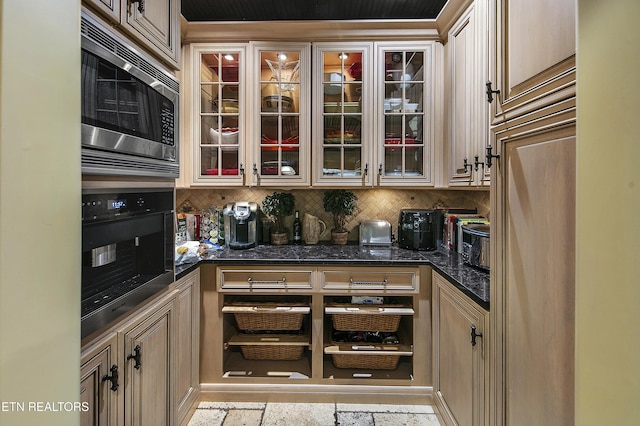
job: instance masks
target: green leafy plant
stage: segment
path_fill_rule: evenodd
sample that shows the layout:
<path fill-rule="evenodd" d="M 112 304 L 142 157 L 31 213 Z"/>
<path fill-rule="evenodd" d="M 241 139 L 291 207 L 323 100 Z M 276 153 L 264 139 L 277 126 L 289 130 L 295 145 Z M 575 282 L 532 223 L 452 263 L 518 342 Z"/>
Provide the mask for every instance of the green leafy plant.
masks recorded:
<path fill-rule="evenodd" d="M 346 226 L 351 216 L 355 212 L 356 206 L 357 198 L 353 192 L 342 189 L 328 190 L 324 193 L 323 202 L 323 206 L 325 211 L 332 214 L 334 227 L 333 231 L 337 233 L 346 232 Z"/>
<path fill-rule="evenodd" d="M 272 233 L 281 233 L 285 232 L 284 223 L 284 218 L 291 215 L 293 213 L 295 200 L 293 194 L 282 192 L 281 193 L 275 192 L 272 194 L 266 196 L 262 202 L 262 209 L 265 214 L 270 217 L 274 223 L 274 227 L 272 229 Z"/>

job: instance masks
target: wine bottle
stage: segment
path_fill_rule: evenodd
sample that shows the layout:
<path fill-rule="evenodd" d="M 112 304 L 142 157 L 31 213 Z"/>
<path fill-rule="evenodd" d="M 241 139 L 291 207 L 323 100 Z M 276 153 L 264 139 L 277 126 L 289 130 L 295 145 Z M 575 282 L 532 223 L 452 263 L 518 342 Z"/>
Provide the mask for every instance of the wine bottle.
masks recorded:
<path fill-rule="evenodd" d="M 295 211 L 295 218 L 293 224 L 293 243 L 296 244 L 302 244 L 302 227 L 301 222 L 299 216 L 299 211 Z"/>

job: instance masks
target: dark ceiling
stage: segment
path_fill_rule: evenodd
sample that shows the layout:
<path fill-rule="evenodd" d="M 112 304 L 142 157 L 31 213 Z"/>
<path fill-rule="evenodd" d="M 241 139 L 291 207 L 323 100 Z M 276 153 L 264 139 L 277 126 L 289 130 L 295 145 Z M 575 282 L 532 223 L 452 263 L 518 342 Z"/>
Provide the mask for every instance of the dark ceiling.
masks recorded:
<path fill-rule="evenodd" d="M 368 20 L 387 19 L 435 19 L 448 0 L 182 0 L 182 14 L 187 21 L 262 21 L 285 20 L 343 20 L 364 19 Z"/>

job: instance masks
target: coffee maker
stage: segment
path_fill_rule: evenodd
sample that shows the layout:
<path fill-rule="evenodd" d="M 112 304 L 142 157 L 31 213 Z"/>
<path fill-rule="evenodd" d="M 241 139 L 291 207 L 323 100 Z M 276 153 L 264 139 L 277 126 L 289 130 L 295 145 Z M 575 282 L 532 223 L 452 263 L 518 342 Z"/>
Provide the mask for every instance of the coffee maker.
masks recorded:
<path fill-rule="evenodd" d="M 398 244 L 400 247 L 414 250 L 436 250 L 438 245 L 438 238 L 441 238 L 442 232 L 442 212 L 438 210 L 432 210 L 418 209 L 414 210 L 408 209 L 402 209 L 399 216 L 398 235 Z"/>
<path fill-rule="evenodd" d="M 243 202 L 228 203 L 223 209 L 224 223 L 226 236 L 225 241 L 227 247 L 234 249 L 247 249 L 253 247 L 258 243 L 259 227 L 259 215 L 260 211 L 256 203 L 243 201 Z"/>

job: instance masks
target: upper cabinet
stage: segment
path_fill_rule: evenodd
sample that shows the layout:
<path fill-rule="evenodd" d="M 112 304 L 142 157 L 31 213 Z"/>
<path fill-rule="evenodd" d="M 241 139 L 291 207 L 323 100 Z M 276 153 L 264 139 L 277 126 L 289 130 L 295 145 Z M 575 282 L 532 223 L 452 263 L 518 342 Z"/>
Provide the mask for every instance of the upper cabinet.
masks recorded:
<path fill-rule="evenodd" d="M 499 90 L 499 93 L 493 93 L 492 111 L 495 124 L 521 117 L 528 120 L 536 117 L 523 117 L 528 113 L 537 111 L 547 106 L 562 102 L 575 94 L 576 10 L 576 2 L 572 0 L 533 2 L 522 0 L 491 0 L 489 14 L 493 40 L 490 45 L 491 69 L 491 90 Z"/>
<path fill-rule="evenodd" d="M 433 185 L 434 129 L 434 51 L 432 42 L 364 43 L 314 43 L 314 109 L 313 134 L 317 161 L 314 165 L 314 186 L 378 186 Z"/>
<path fill-rule="evenodd" d="M 444 103 L 446 111 L 444 148 L 446 183 L 451 187 L 474 187 L 490 185 L 490 170 L 485 163 L 486 147 L 489 141 L 490 104 L 486 101 L 485 89 L 488 76 L 488 50 L 489 40 L 488 31 L 487 0 L 475 0 L 449 31 L 445 48 L 445 90 Z"/>
<path fill-rule="evenodd" d="M 188 175 L 190 183 L 196 185 L 243 185 L 245 181 L 246 149 L 245 145 L 246 135 L 245 117 L 247 113 L 245 91 L 246 45 L 227 44 L 223 46 L 212 44 L 193 44 L 190 49 L 189 80 L 191 84 L 186 88 L 191 89 L 190 104 L 186 105 L 184 117 L 189 117 L 191 122 L 183 134 L 183 174 Z"/>
<path fill-rule="evenodd" d="M 185 84 L 191 89 L 188 97 L 191 101 L 185 105 L 185 117 L 190 117 L 190 124 L 183 129 L 182 169 L 183 179 L 178 186 L 308 186 L 310 177 L 309 130 L 310 101 L 309 96 L 309 43 L 274 45 L 257 43 L 221 44 L 202 43 L 192 44 L 188 48 Z"/>
<path fill-rule="evenodd" d="M 405 42 L 399 43 L 381 42 L 376 44 L 376 92 L 376 118 L 374 143 L 377 184 L 381 186 L 433 186 L 434 182 L 435 96 L 435 42 Z"/>
<path fill-rule="evenodd" d="M 119 28 L 137 41 L 144 47 L 174 69 L 179 69 L 180 39 L 180 0 L 83 0 L 83 3 L 101 14 Z"/>
<path fill-rule="evenodd" d="M 373 156 L 374 136 L 374 92 L 373 43 L 340 43 L 322 43 L 314 44 L 314 56 L 313 117 L 312 133 L 315 146 L 314 185 L 321 186 L 364 186 L 372 184 Z"/>
<path fill-rule="evenodd" d="M 279 43 L 275 44 L 252 42 L 250 46 L 252 55 L 250 77 L 251 88 L 249 97 L 251 122 L 249 140 L 249 147 L 251 151 L 252 184 L 268 186 L 308 186 L 310 182 L 311 163 L 310 156 L 310 48 L 310 43 Z"/>

